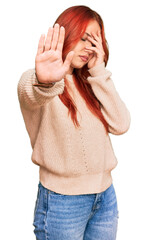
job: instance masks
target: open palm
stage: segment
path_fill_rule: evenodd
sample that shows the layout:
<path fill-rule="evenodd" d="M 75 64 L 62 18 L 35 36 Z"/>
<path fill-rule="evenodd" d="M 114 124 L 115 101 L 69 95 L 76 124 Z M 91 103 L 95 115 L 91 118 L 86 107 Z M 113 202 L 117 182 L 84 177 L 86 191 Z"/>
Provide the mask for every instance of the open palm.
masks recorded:
<path fill-rule="evenodd" d="M 69 69 L 73 56 L 74 52 L 72 51 L 68 53 L 64 62 L 63 63 L 62 56 L 62 52 L 64 41 L 65 34 L 65 30 L 64 27 L 60 27 L 59 24 L 55 24 L 54 28 L 49 28 L 47 36 L 45 42 L 45 35 L 41 35 L 38 46 L 38 49 L 37 54 L 35 60 L 35 68 L 38 81 L 42 83 L 47 83 L 59 81 L 63 78 Z"/>

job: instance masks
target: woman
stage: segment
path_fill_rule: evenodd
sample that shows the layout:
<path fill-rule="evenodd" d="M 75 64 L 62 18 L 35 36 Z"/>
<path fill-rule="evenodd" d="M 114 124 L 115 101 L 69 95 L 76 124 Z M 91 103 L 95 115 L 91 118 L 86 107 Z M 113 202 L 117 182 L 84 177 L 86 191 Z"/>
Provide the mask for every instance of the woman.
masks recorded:
<path fill-rule="evenodd" d="M 111 170 L 116 167 L 117 161 L 110 140 L 109 133 L 117 135 L 123 134 L 128 130 L 130 123 L 130 114 L 117 92 L 111 78 L 111 74 L 105 67 L 107 64 L 109 54 L 105 37 L 103 21 L 98 13 L 85 6 L 74 6 L 65 10 L 58 18 L 53 27 L 49 28 L 46 40 L 45 35 L 41 35 L 38 46 L 38 49 L 35 61 L 35 68 L 23 73 L 18 85 L 18 93 L 21 109 L 30 139 L 33 151 L 32 158 L 33 163 L 39 165 L 40 173 L 40 179 L 38 187 L 38 193 L 34 213 L 34 231 L 37 240 L 42 240 L 46 239 L 55 240 L 91 240 L 95 239 L 106 240 L 112 240 L 116 239 L 117 226 L 118 220 L 118 211 L 116 195 L 112 181 Z"/>

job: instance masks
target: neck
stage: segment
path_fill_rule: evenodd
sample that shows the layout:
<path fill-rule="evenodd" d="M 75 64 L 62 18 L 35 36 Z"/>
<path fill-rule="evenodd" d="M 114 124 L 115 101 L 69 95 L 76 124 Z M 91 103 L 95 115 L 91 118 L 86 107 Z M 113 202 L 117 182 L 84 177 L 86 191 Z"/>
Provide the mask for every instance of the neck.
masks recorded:
<path fill-rule="evenodd" d="M 67 74 L 68 74 L 72 75 L 73 73 L 74 68 L 70 66 L 68 72 L 67 70 Z"/>

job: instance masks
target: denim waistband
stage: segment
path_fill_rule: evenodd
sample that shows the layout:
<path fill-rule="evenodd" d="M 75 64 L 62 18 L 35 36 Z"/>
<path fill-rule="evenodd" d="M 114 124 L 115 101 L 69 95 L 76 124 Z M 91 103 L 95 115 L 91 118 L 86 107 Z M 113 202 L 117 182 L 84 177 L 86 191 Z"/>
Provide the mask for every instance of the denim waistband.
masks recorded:
<path fill-rule="evenodd" d="M 45 193 L 51 193 L 57 195 L 63 195 L 59 193 L 57 193 L 51 190 L 46 188 L 46 187 L 43 186 L 41 182 L 39 182 L 38 186 L 40 190 L 44 192 Z"/>

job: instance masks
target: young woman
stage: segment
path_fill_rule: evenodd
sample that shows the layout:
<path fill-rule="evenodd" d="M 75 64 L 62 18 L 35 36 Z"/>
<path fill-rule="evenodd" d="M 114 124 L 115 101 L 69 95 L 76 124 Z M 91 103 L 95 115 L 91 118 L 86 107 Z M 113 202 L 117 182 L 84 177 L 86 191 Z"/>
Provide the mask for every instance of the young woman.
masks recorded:
<path fill-rule="evenodd" d="M 49 28 L 47 36 L 41 35 L 38 46 L 38 49 L 35 61 L 35 69 L 29 70 L 23 74 L 18 84 L 18 93 L 20 105 L 33 150 L 32 155 L 32 161 L 39 166 L 40 178 L 36 203 L 34 213 L 34 231 L 37 240 L 43 240 L 47 239 L 54 240 L 115 240 L 116 236 L 118 219 L 118 211 L 116 195 L 112 181 L 111 170 L 116 167 L 117 161 L 110 140 L 109 133 L 117 135 L 123 134 L 128 130 L 130 123 L 130 114 L 117 92 L 111 77 L 111 72 L 106 69 L 109 54 L 105 35 L 103 22 L 99 14 L 85 6 L 74 6 L 65 10 L 58 18 L 53 27 Z"/>

